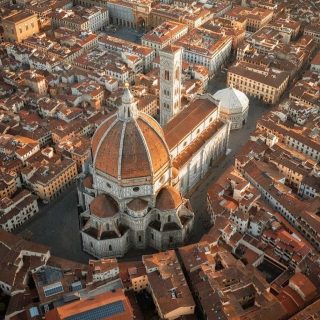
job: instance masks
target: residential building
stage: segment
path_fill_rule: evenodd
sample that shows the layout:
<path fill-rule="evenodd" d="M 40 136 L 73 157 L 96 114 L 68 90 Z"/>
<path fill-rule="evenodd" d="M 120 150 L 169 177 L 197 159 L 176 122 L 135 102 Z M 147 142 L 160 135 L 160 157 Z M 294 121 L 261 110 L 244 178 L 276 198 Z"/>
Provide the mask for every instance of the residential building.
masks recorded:
<path fill-rule="evenodd" d="M 232 20 L 239 21 L 244 20 L 246 25 L 246 30 L 250 32 L 254 32 L 258 30 L 270 22 L 273 16 L 273 11 L 272 11 L 268 9 L 256 7 L 252 8 L 236 6 L 235 7 L 230 10 L 230 11 L 226 13 L 225 17 Z"/>
<path fill-rule="evenodd" d="M 5 41 L 13 42 L 17 42 L 19 43 L 31 36 L 39 32 L 39 28 L 37 15 L 30 13 L 27 11 L 22 11 L 18 12 L 14 11 L 10 15 L 6 17 L 2 20 L 2 24 L 4 31 L 3 37 Z"/>
<path fill-rule="evenodd" d="M 77 165 L 75 161 L 71 159 L 64 158 L 53 163 L 49 161 L 45 164 L 27 167 L 22 170 L 22 178 L 27 187 L 31 189 L 36 195 L 42 199 L 47 201 L 51 200 L 56 197 L 64 191 L 67 187 L 71 185 L 77 175 Z"/>
<path fill-rule="evenodd" d="M 152 62 L 155 57 L 155 52 L 152 48 L 134 43 L 114 37 L 110 36 L 103 36 L 99 38 L 98 45 L 110 51 L 115 53 L 122 52 L 128 52 L 128 53 L 140 56 L 143 60 L 143 66 L 144 64 L 143 71 L 149 71 L 151 67 Z"/>
<path fill-rule="evenodd" d="M 67 320 L 71 318 L 82 316 L 85 314 L 86 317 L 92 317 L 96 318 L 96 314 L 98 313 L 101 319 L 111 317 L 118 320 L 133 320 L 134 318 L 133 311 L 127 297 L 126 297 L 121 289 L 117 289 L 119 290 L 109 291 L 96 296 L 78 301 L 62 306 L 56 308 L 48 312 L 45 317 L 46 320 Z"/>
<path fill-rule="evenodd" d="M 228 76 L 227 80 L 228 86 L 233 87 L 247 94 L 258 98 L 270 104 L 274 104 L 279 101 L 280 98 L 284 92 L 287 87 L 289 79 L 289 73 L 280 71 L 276 72 L 268 68 L 264 68 L 247 63 L 243 62 L 238 62 L 232 66 L 228 70 Z"/>
<path fill-rule="evenodd" d="M 67 10 L 63 9 L 57 9 L 53 12 L 52 17 L 52 26 L 55 28 L 60 27 L 64 27 L 68 28 L 72 30 L 81 31 L 95 31 L 104 29 L 109 23 L 109 19 L 108 10 L 104 8 L 95 6 L 94 7 L 86 8 L 80 6 L 76 6 L 71 9 Z"/>
<path fill-rule="evenodd" d="M 170 250 L 171 251 L 161 252 L 156 254 L 143 256 L 142 260 L 145 266 L 149 283 L 148 289 L 151 294 L 157 310 L 160 319 L 176 319 L 183 316 L 193 315 L 195 311 L 195 303 L 187 284 L 177 257 L 174 251 Z"/>
<path fill-rule="evenodd" d="M 176 22 L 170 21 L 166 21 L 161 24 L 154 28 L 154 29 L 143 35 L 141 39 L 142 45 L 149 47 L 155 50 L 156 55 L 158 55 L 160 50 L 173 43 L 179 39 L 183 36 L 188 32 L 188 26 L 184 24 Z"/>
<path fill-rule="evenodd" d="M 19 227 L 24 223 L 35 215 L 39 210 L 36 197 L 26 190 L 23 190 L 11 198 L 7 197 L 1 198 L 0 205 L 0 225 L 2 229 L 12 232 L 15 229 Z"/>
<path fill-rule="evenodd" d="M 220 69 L 220 68 L 227 60 L 230 54 L 232 46 L 232 37 L 219 32 L 218 33 L 202 28 L 193 29 L 177 41 L 174 43 L 178 46 L 183 47 L 183 58 L 189 62 L 199 64 L 209 69 L 209 75 L 211 76 Z"/>

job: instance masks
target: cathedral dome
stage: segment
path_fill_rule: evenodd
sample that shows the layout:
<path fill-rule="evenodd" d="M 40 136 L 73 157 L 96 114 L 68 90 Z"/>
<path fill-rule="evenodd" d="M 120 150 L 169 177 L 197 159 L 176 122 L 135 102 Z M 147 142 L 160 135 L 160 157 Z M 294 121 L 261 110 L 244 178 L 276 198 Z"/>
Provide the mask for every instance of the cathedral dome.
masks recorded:
<path fill-rule="evenodd" d="M 127 86 L 122 97 L 122 104 L 117 113 L 105 120 L 96 131 L 92 139 L 92 150 L 94 167 L 97 171 L 117 179 L 118 180 L 124 180 L 138 178 L 144 178 L 142 182 L 150 181 L 166 168 L 170 167 L 170 154 L 164 136 L 162 129 L 158 123 L 151 117 L 137 110 L 134 99 Z"/>
<path fill-rule="evenodd" d="M 182 196 L 181 195 L 176 188 L 175 188 L 171 186 L 166 186 L 161 189 L 156 198 L 156 208 L 162 211 L 171 210 L 178 208 L 183 202 Z"/>

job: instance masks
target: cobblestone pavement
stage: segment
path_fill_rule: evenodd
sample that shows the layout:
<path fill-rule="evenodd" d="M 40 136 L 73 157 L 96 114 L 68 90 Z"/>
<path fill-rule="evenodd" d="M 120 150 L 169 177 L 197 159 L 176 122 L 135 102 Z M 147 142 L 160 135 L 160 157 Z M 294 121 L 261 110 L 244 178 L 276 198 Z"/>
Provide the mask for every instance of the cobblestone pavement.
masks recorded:
<path fill-rule="evenodd" d="M 39 202 L 40 210 L 38 214 L 31 220 L 15 232 L 35 242 L 49 246 L 53 255 L 59 256 L 63 258 L 70 259 L 80 262 L 87 262 L 90 256 L 83 252 L 81 248 L 80 235 L 78 225 L 77 194 L 75 184 L 65 191 L 62 195 L 45 206 Z"/>
<path fill-rule="evenodd" d="M 72 185 L 69 189 L 64 192 L 61 196 L 47 205 L 40 204 L 40 212 L 30 221 L 15 232 L 35 242 L 41 243 L 50 247 L 53 254 L 67 259 L 71 259 L 75 261 L 86 263 L 90 256 L 82 251 L 78 223 L 77 199 L 76 186 Z M 250 105 L 248 121 L 246 125 L 240 130 L 232 132 L 230 136 L 230 146 L 231 152 L 216 163 L 207 175 L 194 190 L 190 197 L 191 203 L 195 213 L 195 226 L 190 238 L 190 242 L 198 241 L 201 237 L 209 228 L 206 212 L 206 193 L 208 186 L 220 176 L 227 167 L 233 164 L 234 156 L 239 149 L 248 139 L 250 132 L 254 130 L 256 121 L 268 108 L 262 103 L 255 99 L 250 99 Z M 225 87 L 225 74 L 221 73 L 211 80 L 208 87 L 208 93 L 214 93 L 220 89 Z M 130 250 L 123 260 L 134 260 L 143 254 L 149 254 L 154 252 L 153 248 L 145 251 Z"/>

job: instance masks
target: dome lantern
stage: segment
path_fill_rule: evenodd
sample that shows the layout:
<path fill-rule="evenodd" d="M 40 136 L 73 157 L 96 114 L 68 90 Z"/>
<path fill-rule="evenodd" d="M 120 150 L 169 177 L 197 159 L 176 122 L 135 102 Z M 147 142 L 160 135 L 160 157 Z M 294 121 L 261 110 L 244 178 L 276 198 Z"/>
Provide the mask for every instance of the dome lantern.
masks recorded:
<path fill-rule="evenodd" d="M 117 113 L 112 115 L 102 123 L 96 131 L 91 141 L 93 160 L 93 167 L 99 172 L 119 181 L 126 181 L 127 185 L 131 179 L 139 179 L 139 182 L 133 182 L 131 183 L 142 184 L 148 183 L 157 179 L 167 170 L 171 167 L 170 153 L 161 126 L 151 117 L 137 109 L 134 102 L 130 104 L 124 103 Z M 127 87 L 123 97 L 125 102 L 132 101 L 130 92 Z"/>
<path fill-rule="evenodd" d="M 122 97 L 122 103 L 118 111 L 118 118 L 123 121 L 129 121 L 137 116 L 137 109 L 136 104 L 134 100 L 134 98 L 131 92 L 130 93 L 129 85 L 130 84 L 126 83 Z"/>

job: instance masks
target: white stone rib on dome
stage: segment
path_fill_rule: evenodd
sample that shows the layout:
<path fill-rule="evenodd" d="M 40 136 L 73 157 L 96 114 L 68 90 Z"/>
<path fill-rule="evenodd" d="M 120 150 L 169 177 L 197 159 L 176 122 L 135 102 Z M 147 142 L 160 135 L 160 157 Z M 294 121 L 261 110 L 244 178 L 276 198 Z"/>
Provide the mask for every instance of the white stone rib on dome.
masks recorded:
<path fill-rule="evenodd" d="M 213 95 L 214 100 L 218 100 L 223 108 L 236 109 L 240 108 L 245 109 L 247 108 L 249 104 L 249 100 L 247 96 L 242 92 L 234 88 L 229 87 L 218 91 Z"/>

